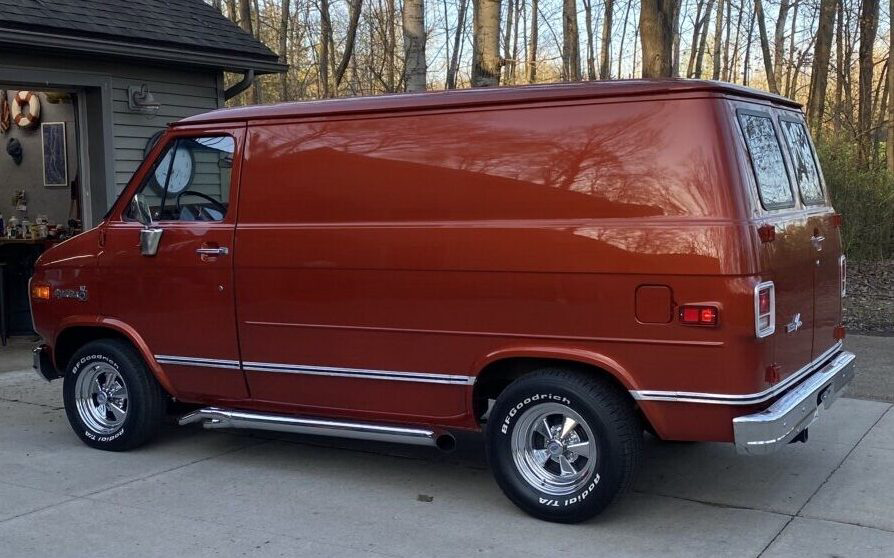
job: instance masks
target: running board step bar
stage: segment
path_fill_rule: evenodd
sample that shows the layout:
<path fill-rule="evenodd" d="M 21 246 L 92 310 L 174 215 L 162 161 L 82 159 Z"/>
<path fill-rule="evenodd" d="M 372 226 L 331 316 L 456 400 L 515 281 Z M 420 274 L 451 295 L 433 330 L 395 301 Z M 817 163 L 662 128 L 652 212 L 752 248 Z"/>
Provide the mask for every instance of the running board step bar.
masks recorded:
<path fill-rule="evenodd" d="M 456 445 L 452 435 L 444 431 L 421 428 L 409 428 L 370 423 L 309 418 L 207 407 L 190 413 L 180 418 L 178 424 L 183 425 L 201 422 L 206 429 L 230 428 L 251 429 L 326 436 L 424 446 L 436 447 L 444 451 L 452 451 Z"/>

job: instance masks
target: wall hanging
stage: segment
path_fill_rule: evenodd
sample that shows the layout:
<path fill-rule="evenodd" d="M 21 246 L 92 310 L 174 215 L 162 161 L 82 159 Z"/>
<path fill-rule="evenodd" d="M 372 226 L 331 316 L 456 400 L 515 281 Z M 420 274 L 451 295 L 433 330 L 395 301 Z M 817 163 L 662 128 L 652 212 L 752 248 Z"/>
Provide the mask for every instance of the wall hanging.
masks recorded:
<path fill-rule="evenodd" d="M 36 93 L 29 91 L 18 91 L 14 98 L 12 105 L 11 112 L 13 121 L 19 126 L 23 128 L 33 128 L 39 123 L 40 115 L 40 101 Z"/>
<path fill-rule="evenodd" d="M 66 136 L 64 122 L 53 122 L 51 123 L 43 123 L 41 127 L 43 154 L 44 186 L 49 187 L 68 187 Z"/>

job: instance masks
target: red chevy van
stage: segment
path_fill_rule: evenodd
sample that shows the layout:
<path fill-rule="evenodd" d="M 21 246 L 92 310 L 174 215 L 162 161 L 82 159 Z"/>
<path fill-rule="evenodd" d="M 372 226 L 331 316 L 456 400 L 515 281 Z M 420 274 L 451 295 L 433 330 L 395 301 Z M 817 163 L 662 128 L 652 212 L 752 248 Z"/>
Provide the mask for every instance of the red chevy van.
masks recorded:
<path fill-rule="evenodd" d="M 495 479 L 513 502 L 536 517 L 563 522 L 581 521 L 600 512 L 634 481 L 645 429 L 661 439 L 732 442 L 744 454 L 764 454 L 807 438 L 807 428 L 852 379 L 854 355 L 842 349 L 841 299 L 845 291 L 845 262 L 839 243 L 840 216 L 833 211 L 798 103 L 727 83 L 673 80 L 520 87 L 323 101 L 221 110 L 175 123 L 163 136 L 100 225 L 44 253 L 30 283 L 35 327 L 46 342 L 35 350 L 35 366 L 44 378 L 63 377 L 65 407 L 73 429 L 88 446 L 119 451 L 142 445 L 156 433 L 169 400 L 196 406 L 180 423 L 202 422 L 208 428 L 254 428 L 452 447 L 452 430 L 484 430 Z"/>

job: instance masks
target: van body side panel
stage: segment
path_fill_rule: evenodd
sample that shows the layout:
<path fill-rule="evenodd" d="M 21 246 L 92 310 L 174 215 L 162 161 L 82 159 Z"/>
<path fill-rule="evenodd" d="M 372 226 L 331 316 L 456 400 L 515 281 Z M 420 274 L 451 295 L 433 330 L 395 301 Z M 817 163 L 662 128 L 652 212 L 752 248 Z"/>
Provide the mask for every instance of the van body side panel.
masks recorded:
<path fill-rule="evenodd" d="M 724 184 L 737 179 L 723 141 L 727 130 L 713 98 L 441 112 L 249 124 L 236 238 L 236 294 L 242 355 L 252 397 L 260 405 L 291 411 L 474 425 L 469 399 L 478 363 L 487 354 L 543 346 L 606 355 L 637 381 L 627 388 L 735 393 L 757 392 L 763 376 L 764 361 L 745 339 L 753 338 L 753 260 L 746 240 L 752 231 L 741 219 L 741 199 Z M 635 293 L 639 285 L 667 285 L 673 294 L 670 323 L 640 323 L 636 318 Z M 679 303 L 715 303 L 721 310 L 720 328 L 681 327 L 674 316 Z"/>

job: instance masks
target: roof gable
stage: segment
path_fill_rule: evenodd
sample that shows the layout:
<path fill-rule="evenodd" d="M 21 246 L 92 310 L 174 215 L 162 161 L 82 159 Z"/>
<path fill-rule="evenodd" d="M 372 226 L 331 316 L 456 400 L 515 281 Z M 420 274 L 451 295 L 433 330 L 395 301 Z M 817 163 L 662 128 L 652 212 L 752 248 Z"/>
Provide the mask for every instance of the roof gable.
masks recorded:
<path fill-rule="evenodd" d="M 251 60 L 270 66 L 266 71 L 278 71 L 272 66 L 280 66 L 277 55 L 251 35 L 244 31 L 202 0 L 0 0 L 0 42 L 10 35 L 6 30 L 26 32 L 32 40 L 19 38 L 19 44 L 41 46 L 39 38 L 44 35 L 59 37 L 90 39 L 94 44 L 112 43 L 134 45 L 134 55 L 140 55 L 139 47 L 149 47 L 188 51 L 194 54 L 209 53 L 220 59 L 230 56 L 241 60 L 232 69 Z"/>

